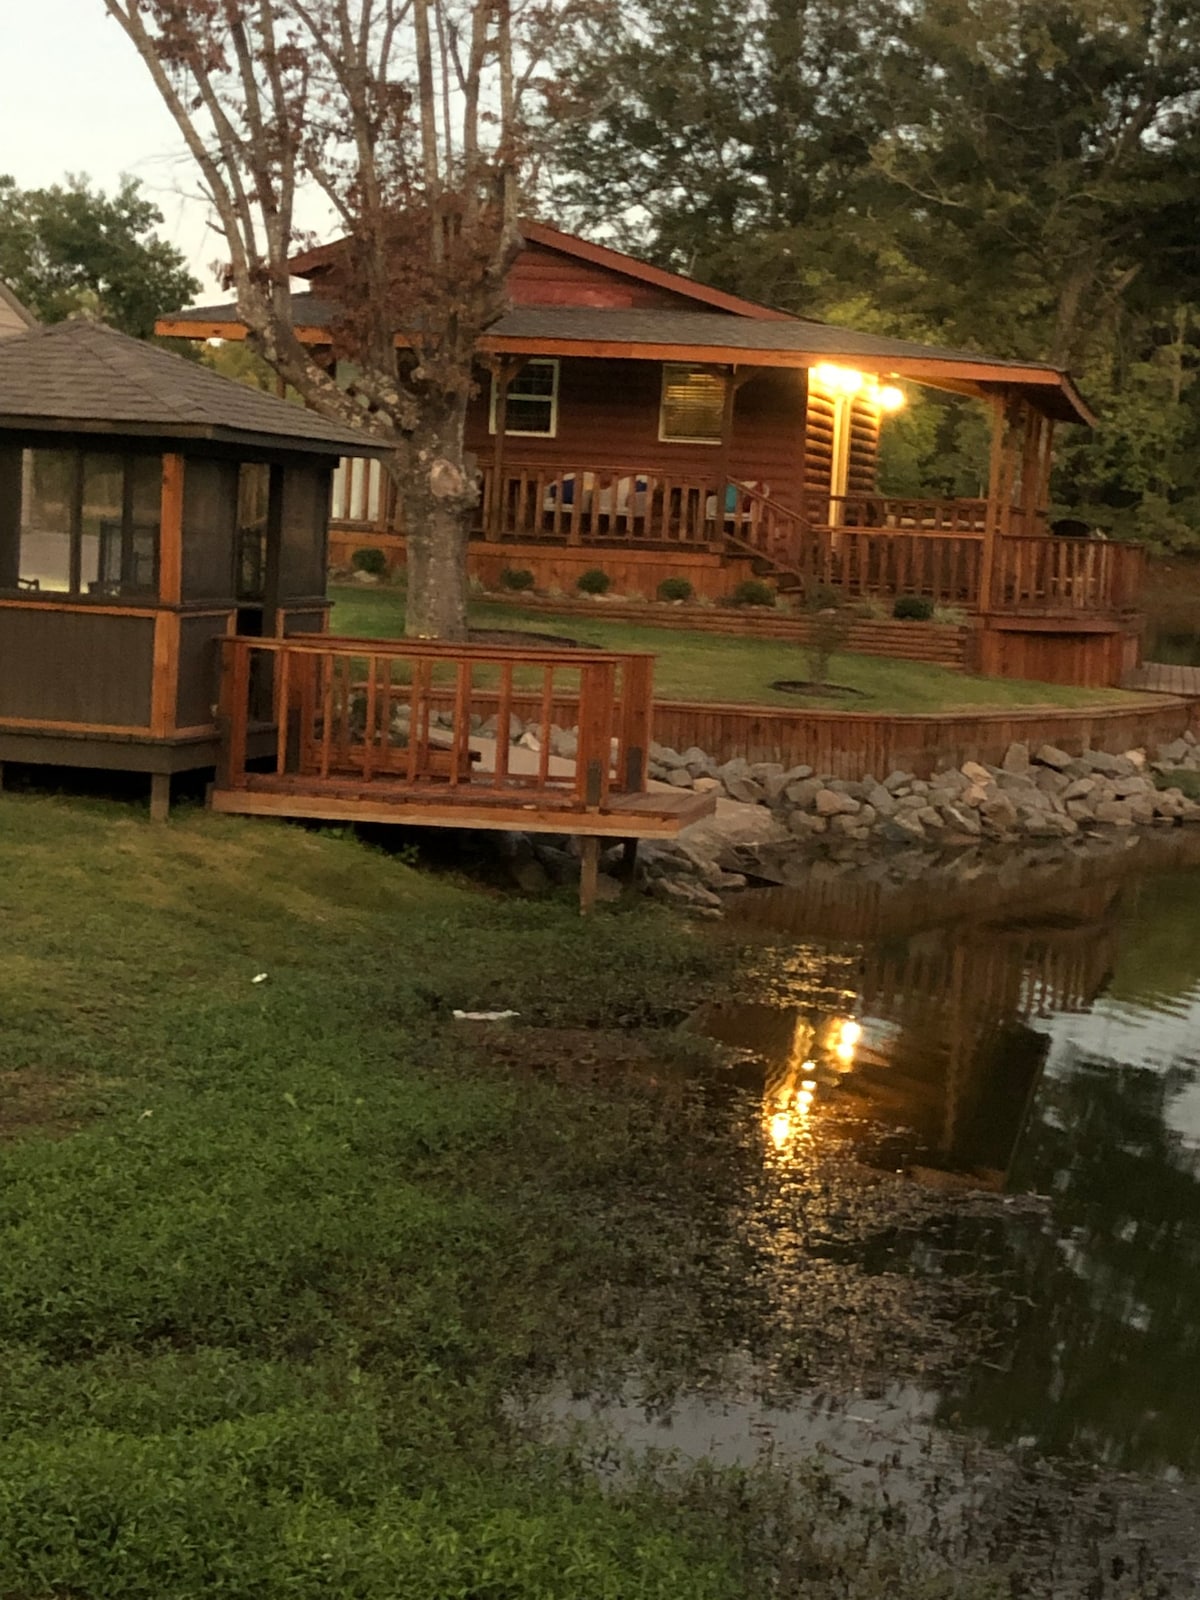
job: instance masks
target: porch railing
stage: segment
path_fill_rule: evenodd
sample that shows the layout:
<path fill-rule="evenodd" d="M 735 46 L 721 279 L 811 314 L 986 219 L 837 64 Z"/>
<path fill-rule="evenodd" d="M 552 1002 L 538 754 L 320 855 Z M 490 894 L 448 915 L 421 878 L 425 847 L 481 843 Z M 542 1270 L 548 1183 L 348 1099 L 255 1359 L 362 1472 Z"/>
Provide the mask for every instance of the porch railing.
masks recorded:
<path fill-rule="evenodd" d="M 997 539 L 991 606 L 992 610 L 1017 614 L 1112 614 L 1137 608 L 1141 590 L 1145 557 L 1142 547 L 1093 539 L 1013 537 Z"/>
<path fill-rule="evenodd" d="M 603 810 L 612 795 L 645 791 L 653 699 L 653 656 L 641 653 L 535 649 L 309 636 L 270 640 L 237 636 L 223 640 L 221 699 L 222 755 L 219 788 L 309 792 L 387 787 L 390 794 L 489 803 L 550 802 L 560 809 Z M 566 704 L 577 726 L 576 747 L 569 759 L 552 750 L 551 726 Z M 515 705 L 538 725 L 541 735 L 514 746 L 508 736 Z"/>

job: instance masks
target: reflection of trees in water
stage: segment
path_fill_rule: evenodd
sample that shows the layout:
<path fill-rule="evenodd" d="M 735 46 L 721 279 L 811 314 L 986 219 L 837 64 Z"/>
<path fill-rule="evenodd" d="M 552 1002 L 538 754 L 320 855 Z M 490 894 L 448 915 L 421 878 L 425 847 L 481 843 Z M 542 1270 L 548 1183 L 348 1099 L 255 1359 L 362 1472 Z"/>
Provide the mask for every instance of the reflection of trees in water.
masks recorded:
<path fill-rule="evenodd" d="M 1083 1059 L 1042 1083 L 1038 1111 L 1022 1145 L 1015 1179 L 1021 1185 L 1053 1188 L 1054 1216 L 1040 1225 L 1024 1220 L 1004 1235 L 1005 1275 L 1011 1287 L 1000 1307 L 1004 1347 L 997 1367 L 971 1370 L 945 1408 L 999 1440 L 1028 1437 L 1048 1452 L 1078 1451 L 1120 1468 L 1200 1470 L 1200 1430 L 1196 1425 L 1196 1396 L 1200 1389 L 1200 1158 L 1167 1126 L 1166 1111 L 1173 1097 L 1197 1078 L 1194 1069 L 1178 1067 L 1164 1073 L 1133 1069 L 1115 1062 Z"/>

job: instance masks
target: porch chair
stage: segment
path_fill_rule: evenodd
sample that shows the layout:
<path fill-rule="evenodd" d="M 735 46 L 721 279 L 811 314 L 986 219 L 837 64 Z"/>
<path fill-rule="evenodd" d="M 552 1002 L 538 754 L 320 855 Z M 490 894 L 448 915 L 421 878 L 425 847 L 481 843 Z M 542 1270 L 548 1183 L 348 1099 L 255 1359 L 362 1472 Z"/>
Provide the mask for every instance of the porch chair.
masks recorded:
<path fill-rule="evenodd" d="M 731 530 L 738 525 L 750 524 L 759 520 L 762 512 L 761 502 L 753 496 L 770 496 L 770 484 L 759 480 L 732 480 L 725 485 L 723 525 Z M 705 505 L 705 518 L 707 523 L 716 524 L 718 495 L 712 494 L 707 497 Z"/>

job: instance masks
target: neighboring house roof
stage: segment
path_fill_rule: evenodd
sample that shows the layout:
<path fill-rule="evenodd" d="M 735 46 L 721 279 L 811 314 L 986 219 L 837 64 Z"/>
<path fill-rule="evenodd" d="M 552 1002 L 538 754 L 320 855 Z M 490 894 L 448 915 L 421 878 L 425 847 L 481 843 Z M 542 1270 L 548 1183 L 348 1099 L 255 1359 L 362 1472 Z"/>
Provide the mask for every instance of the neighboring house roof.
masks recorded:
<path fill-rule="evenodd" d="M 35 318 L 4 283 L 0 280 L 0 338 L 9 337 L 38 326 Z"/>
<path fill-rule="evenodd" d="M 1020 388 L 1037 407 L 1062 421 L 1090 423 L 1096 420 L 1068 374 L 1050 364 L 1000 358 L 858 332 L 808 319 L 764 320 L 707 311 L 521 305 L 505 314 L 489 328 L 480 343 L 482 353 L 605 357 L 615 359 L 680 360 L 726 364 L 805 367 L 824 361 L 860 363 L 934 386 L 978 394 L 1001 388 Z M 159 332 L 192 337 L 243 338 L 235 302 L 182 310 L 159 322 Z M 301 293 L 293 297 L 293 319 L 298 330 L 310 343 L 326 342 L 338 313 L 337 306 L 325 296 Z"/>
<path fill-rule="evenodd" d="M 330 421 L 312 411 L 228 379 L 203 366 L 90 321 L 76 320 L 24 332 L 0 343 L 0 429 L 210 440 L 337 455 L 376 454 L 387 449 L 350 427 Z"/>

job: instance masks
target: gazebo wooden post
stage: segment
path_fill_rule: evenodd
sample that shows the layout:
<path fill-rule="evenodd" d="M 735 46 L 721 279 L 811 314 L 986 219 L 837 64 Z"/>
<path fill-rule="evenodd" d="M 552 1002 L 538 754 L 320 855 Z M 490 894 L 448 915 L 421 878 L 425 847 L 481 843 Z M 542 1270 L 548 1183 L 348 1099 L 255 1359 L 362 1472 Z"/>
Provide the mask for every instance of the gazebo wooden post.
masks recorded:
<path fill-rule="evenodd" d="M 180 607 L 182 600 L 182 547 L 185 461 L 183 456 L 174 452 L 163 456 L 158 568 L 158 602 L 154 630 L 151 706 L 151 734 L 160 739 L 169 737 L 175 728 L 179 681 L 180 643 Z M 151 819 L 157 822 L 166 821 L 170 810 L 170 775 L 156 772 L 151 778 Z"/>

